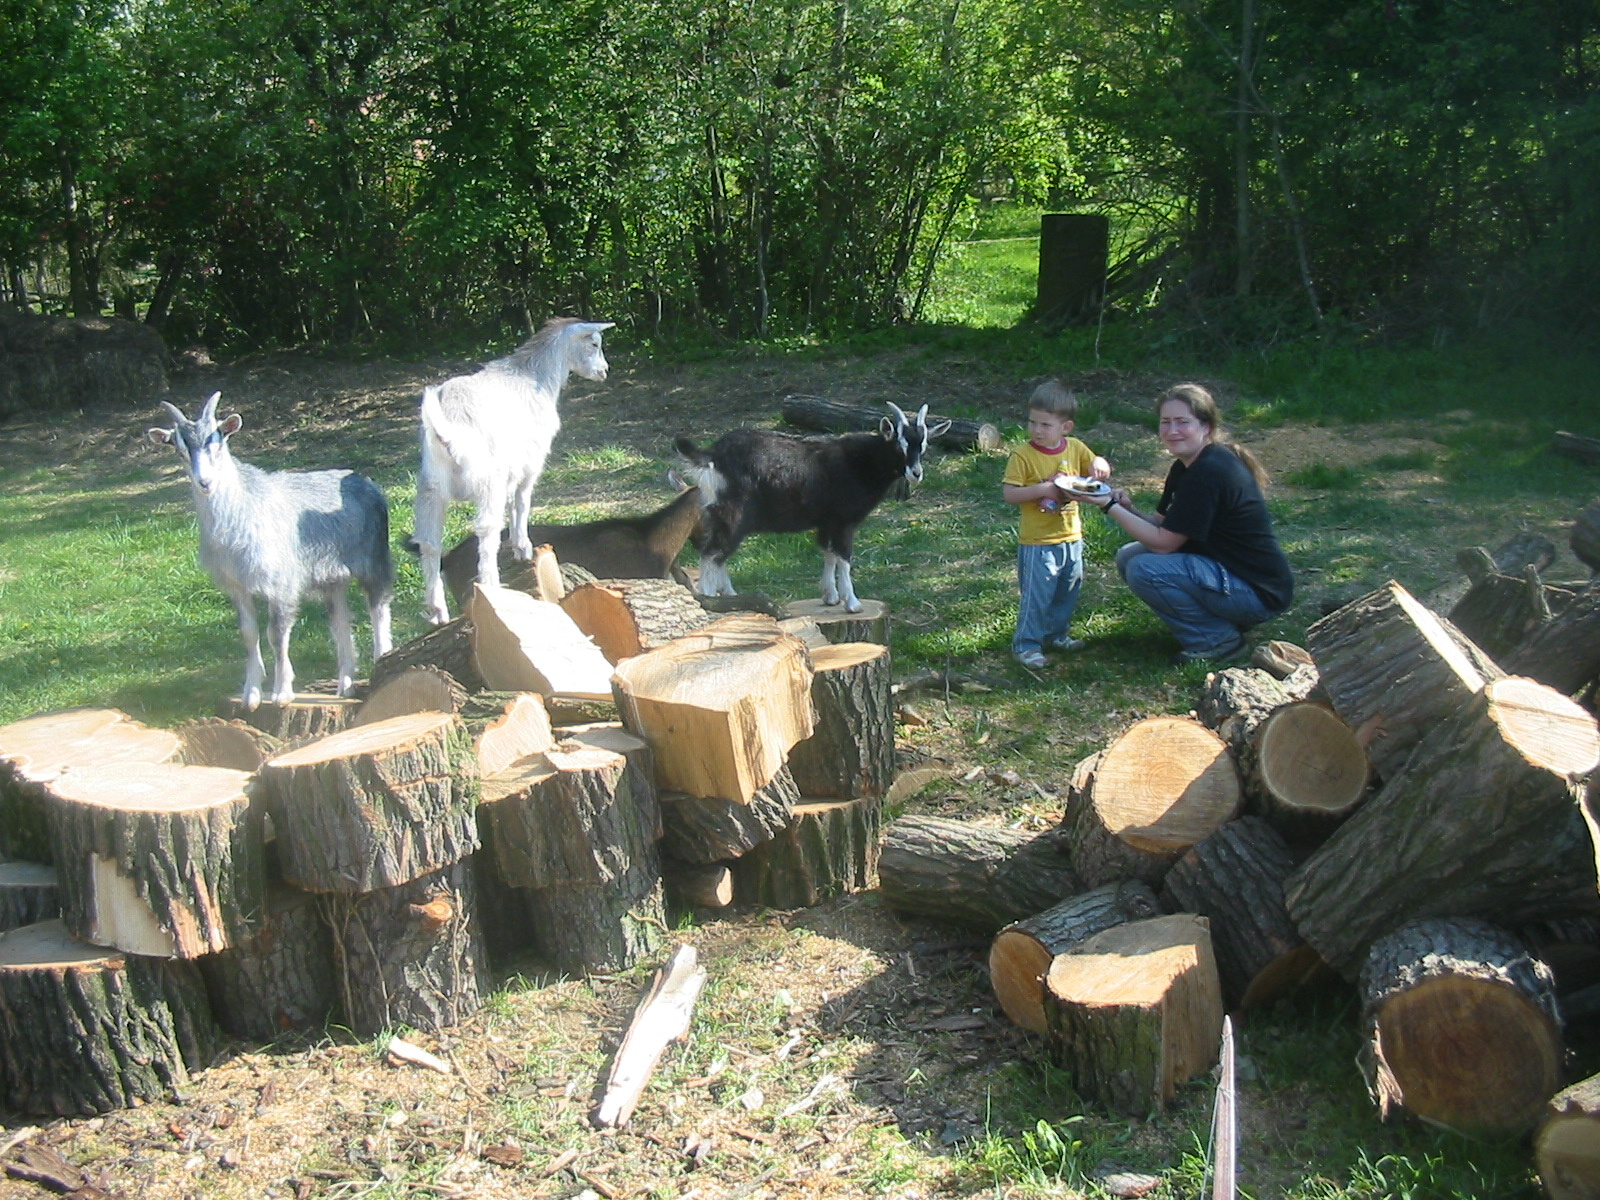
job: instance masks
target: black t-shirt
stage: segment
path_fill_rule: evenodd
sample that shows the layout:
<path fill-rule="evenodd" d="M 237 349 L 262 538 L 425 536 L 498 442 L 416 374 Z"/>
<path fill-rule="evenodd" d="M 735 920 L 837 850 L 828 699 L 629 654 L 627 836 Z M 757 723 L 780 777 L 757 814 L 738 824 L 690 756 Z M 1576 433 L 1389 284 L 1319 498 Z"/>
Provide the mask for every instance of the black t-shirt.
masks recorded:
<path fill-rule="evenodd" d="M 1170 468 L 1157 512 L 1164 515 L 1163 528 L 1188 537 L 1181 551 L 1209 556 L 1253 586 L 1265 604 L 1281 613 L 1292 601 L 1294 584 L 1291 567 L 1276 538 L 1262 492 L 1250 470 L 1233 452 L 1212 442 L 1205 447 L 1190 466 L 1176 460 Z"/>

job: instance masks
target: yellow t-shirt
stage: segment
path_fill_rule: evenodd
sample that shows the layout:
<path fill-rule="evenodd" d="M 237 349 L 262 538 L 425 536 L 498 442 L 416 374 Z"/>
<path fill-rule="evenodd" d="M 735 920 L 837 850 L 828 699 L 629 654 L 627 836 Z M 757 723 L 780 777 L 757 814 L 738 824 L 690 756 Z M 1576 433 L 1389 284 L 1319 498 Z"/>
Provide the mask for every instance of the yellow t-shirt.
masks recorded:
<path fill-rule="evenodd" d="M 1042 482 L 1061 473 L 1084 476 L 1091 470 L 1094 454 L 1084 442 L 1069 436 L 1061 449 L 1053 453 L 1044 452 L 1031 442 L 1013 446 L 1002 483 L 1013 486 L 1028 486 Z M 1017 506 L 1019 514 L 1018 537 L 1022 545 L 1046 545 L 1081 540 L 1082 532 L 1078 503 L 1064 500 L 1057 511 L 1046 512 L 1034 501 Z"/>

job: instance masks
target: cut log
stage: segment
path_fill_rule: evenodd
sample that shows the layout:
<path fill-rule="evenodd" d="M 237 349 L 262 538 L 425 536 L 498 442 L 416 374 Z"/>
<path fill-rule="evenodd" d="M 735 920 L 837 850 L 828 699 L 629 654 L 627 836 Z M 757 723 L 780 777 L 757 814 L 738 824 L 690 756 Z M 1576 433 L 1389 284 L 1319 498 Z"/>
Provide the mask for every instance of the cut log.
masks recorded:
<path fill-rule="evenodd" d="M 1251 656 L 1251 665 L 1266 672 L 1279 680 L 1286 679 L 1302 666 L 1314 666 L 1314 661 L 1309 652 L 1299 645 L 1279 640 L 1271 640 L 1257 646 Z"/>
<path fill-rule="evenodd" d="M 1454 718 L 1443 723 L 1417 745 L 1410 761 L 1298 868 L 1286 885 L 1287 906 L 1303 937 L 1346 977 L 1353 978 L 1373 941 L 1403 923 L 1423 917 L 1480 916 L 1508 924 L 1599 912 L 1594 845 L 1585 821 L 1581 780 L 1600 763 L 1600 733 L 1592 716 L 1567 697 L 1529 680 L 1509 676 L 1485 685 Z"/>
<path fill-rule="evenodd" d="M 142 1102 L 172 1100 L 191 1075 L 207 1066 L 218 1040 L 198 968 L 193 962 L 146 958 L 75 941 L 58 919 L 0 933 L 0 1101 L 15 1111 L 75 1117 L 104 1113 Z"/>
<path fill-rule="evenodd" d="M 784 831 L 801 796 L 787 767 L 781 767 L 771 780 L 754 794 L 749 803 L 663 791 L 660 795 L 663 852 L 685 863 L 705 864 L 735 859 Z"/>
<path fill-rule="evenodd" d="M 1318 845 L 1366 799 L 1371 776 L 1370 762 L 1356 734 L 1328 705 L 1317 701 L 1298 701 L 1277 708 L 1261 722 L 1239 756 L 1248 807 L 1265 818 L 1288 840 L 1299 845 Z"/>
<path fill-rule="evenodd" d="M 847 613 L 841 605 L 826 605 L 819 599 L 790 601 L 783 607 L 789 619 L 807 619 L 813 622 L 826 640 L 835 644 L 869 642 L 888 646 L 890 637 L 890 611 L 888 605 L 879 600 L 861 599 L 862 609 L 856 613 Z"/>
<path fill-rule="evenodd" d="M 259 1042 L 271 1041 L 291 1032 L 317 1028 L 339 1016 L 331 930 L 313 895 L 280 883 L 269 886 L 264 916 L 258 933 L 251 942 L 199 959 L 217 1024 L 233 1036 Z"/>
<path fill-rule="evenodd" d="M 1094 759 L 1081 764 L 1069 784 L 1068 802 L 1062 825 L 1072 846 L 1073 863 L 1086 888 L 1133 878 L 1155 884 L 1183 852 L 1238 815 L 1243 796 L 1236 766 L 1222 738 L 1189 717 L 1151 717 L 1135 722 Z"/>
<path fill-rule="evenodd" d="M 1551 448 L 1554 453 L 1581 462 L 1600 465 L 1600 438 L 1564 431 L 1558 431 L 1552 437 Z"/>
<path fill-rule="evenodd" d="M 469 692 L 481 691 L 488 686 L 480 673 L 475 659 L 472 622 L 465 616 L 455 619 L 395 648 L 376 662 L 371 672 L 370 689 L 376 690 L 396 675 L 414 667 L 435 667 L 447 673 Z"/>
<path fill-rule="evenodd" d="M 1535 957 L 1549 965 L 1555 977 L 1563 1014 L 1569 1023 L 1577 1019 L 1568 1009 L 1568 997 L 1600 983 L 1600 916 L 1549 920 L 1518 926 L 1512 932 L 1527 945 Z"/>
<path fill-rule="evenodd" d="M 1451 622 L 1485 652 L 1503 665 L 1505 656 L 1572 602 L 1576 593 L 1571 589 L 1545 584 L 1536 569 L 1530 567 L 1521 578 L 1493 572 L 1483 574 L 1449 612 Z"/>
<path fill-rule="evenodd" d="M 548 710 L 544 699 L 533 693 L 482 692 L 468 697 L 457 714 L 475 745 L 479 775 L 484 777 L 504 771 L 519 760 L 542 753 L 554 745 L 555 739 Z"/>
<path fill-rule="evenodd" d="M 244 722 L 213 717 L 187 721 L 175 727 L 174 731 L 182 744 L 182 761 L 189 765 L 223 768 L 253 773 L 268 759 L 282 751 L 283 745 L 278 739 Z"/>
<path fill-rule="evenodd" d="M 578 629 L 561 607 L 513 590 L 476 584 L 467 612 L 472 622 L 473 648 L 480 674 L 491 689 L 610 698 L 612 668 L 596 645 Z"/>
<path fill-rule="evenodd" d="M 447 671 L 435 666 L 414 666 L 394 673 L 381 684 L 372 688 L 350 721 L 351 726 L 373 724 L 391 717 L 423 712 L 459 713 L 467 701 L 468 693 Z"/>
<path fill-rule="evenodd" d="M 247 773 L 220 768 L 133 763 L 68 770 L 48 785 L 63 921 L 72 935 L 86 942 L 148 956 L 190 958 L 247 943 L 256 934 L 266 894 L 265 847 L 260 813 L 250 804 Z"/>
<path fill-rule="evenodd" d="M 592 639 L 606 659 L 613 664 L 646 651 L 656 649 L 713 621 L 712 616 L 701 606 L 694 593 L 672 579 L 618 579 L 597 581 L 574 589 L 559 604 L 580 631 Z"/>
<path fill-rule="evenodd" d="M 247 710 L 237 697 L 226 698 L 218 707 L 218 715 L 224 719 L 241 721 L 267 734 L 281 743 L 293 747 L 330 735 L 347 727 L 362 703 L 359 699 L 305 692 L 284 703 L 263 700 L 255 710 Z"/>
<path fill-rule="evenodd" d="M 1069 849 L 1059 831 L 1036 833 L 928 816 L 904 816 L 887 825 L 878 864 L 879 890 L 884 902 L 902 914 L 961 925 L 991 936 L 1003 926 L 1035 914 L 1084 889 L 1069 860 Z"/>
<path fill-rule="evenodd" d="M 680 862 L 663 854 L 662 861 L 663 883 L 668 910 L 679 912 L 698 909 L 720 909 L 729 906 L 734 900 L 734 884 L 731 866 L 726 863 L 692 864 Z"/>
<path fill-rule="evenodd" d="M 1420 921 L 1406 925 L 1373 944 L 1359 980 L 1369 1037 L 1361 1062 L 1382 1118 L 1388 1119 L 1402 1109 L 1436 1125 L 1471 1134 L 1514 1135 L 1530 1130 L 1561 1083 L 1563 1050 L 1551 972 L 1513 936 L 1488 922 L 1459 919 Z"/>
<path fill-rule="evenodd" d="M 333 934 L 335 972 L 343 1008 L 351 1030 L 364 1039 L 401 1023 L 431 1033 L 461 1023 L 480 1009 L 491 985 L 477 909 L 476 892 L 470 861 L 455 863 L 397 886 L 358 895 L 326 895 L 318 898 Z"/>
<path fill-rule="evenodd" d="M 774 777 L 794 745 L 813 733 L 810 655 L 799 640 L 782 633 L 772 619 L 751 614 L 723 618 L 658 650 L 626 660 L 616 668 L 615 685 L 618 708 L 627 730 L 649 743 L 656 756 L 657 783 L 663 790 L 745 803 Z"/>
<path fill-rule="evenodd" d="M 0 862 L 0 933 L 60 917 L 60 901 L 56 871 L 50 866 L 29 862 Z"/>
<path fill-rule="evenodd" d="M 579 885 L 532 889 L 525 892 L 537 952 L 559 969 L 574 976 L 625 970 L 658 951 L 667 933 L 659 858 L 654 852 L 633 863 L 622 877 L 604 885 Z"/>
<path fill-rule="evenodd" d="M 53 861 L 45 786 L 69 768 L 122 763 L 166 763 L 181 755 L 181 742 L 173 732 L 147 727 L 115 709 L 80 708 L 39 715 L 0 727 L 0 857 L 47 863 Z"/>
<path fill-rule="evenodd" d="M 1226 825 L 1191 849 L 1166 875 L 1162 894 L 1170 909 L 1199 914 L 1210 919 L 1214 950 L 1225 1000 L 1231 1007 L 1248 1008 L 1268 1003 L 1328 970 L 1318 954 L 1303 941 L 1289 916 L 1284 901 L 1284 883 L 1295 867 L 1288 846 L 1272 827 L 1258 818 L 1243 817 Z"/>
<path fill-rule="evenodd" d="M 1434 588 L 1419 598 L 1432 610 L 1439 613 L 1448 613 L 1465 595 L 1477 580 L 1490 573 L 1521 577 L 1529 566 L 1542 573 L 1555 562 L 1556 548 L 1549 538 L 1530 530 L 1520 530 L 1491 552 L 1482 546 L 1464 547 L 1456 552 L 1456 562 L 1464 576 Z"/>
<path fill-rule="evenodd" d="M 892 683 L 888 647 L 872 643 L 843 643 L 814 650 L 811 654 L 814 675 L 811 690 L 815 719 L 812 735 L 790 748 L 788 765 L 802 794 L 808 797 L 847 799 L 884 796 L 894 778 L 894 720 L 891 691 Z"/>
<path fill-rule="evenodd" d="M 1201 723 L 1218 734 L 1236 755 L 1242 755 L 1256 729 L 1271 713 L 1294 699 L 1282 680 L 1264 669 L 1253 667 L 1232 667 L 1208 674 L 1204 680 L 1196 714 Z"/>
<path fill-rule="evenodd" d="M 1593 1075 L 1559 1092 L 1549 1100 L 1534 1136 L 1534 1157 L 1541 1184 L 1550 1200 L 1593 1200 L 1600 1195 L 1600 1075 Z"/>
<path fill-rule="evenodd" d="M 1047 1032 L 1043 992 L 1045 975 L 1057 955 L 1092 936 L 1122 923 L 1159 917 L 1162 910 L 1155 894 L 1143 883 L 1132 881 L 1105 885 L 1059 902 L 1042 912 L 1006 926 L 996 934 L 989 951 L 989 975 L 994 992 L 1007 1016 L 1020 1027 L 1040 1033 Z"/>
<path fill-rule="evenodd" d="M 692 946 L 679 945 L 666 965 L 657 971 L 646 997 L 635 1012 L 607 1074 L 604 1091 L 592 1121 L 596 1128 L 620 1128 L 628 1122 L 668 1043 L 687 1037 L 692 1012 L 708 977 Z"/>
<path fill-rule="evenodd" d="M 354 728 L 268 761 L 257 775 L 260 794 L 275 825 L 284 879 L 308 891 L 361 893 L 395 887 L 459 861 L 478 847 L 475 811 L 480 793 L 475 751 L 460 719 L 448 713 L 419 713 Z"/>
<path fill-rule="evenodd" d="M 1424 734 L 1460 711 L 1485 684 L 1505 674 L 1446 620 L 1426 608 L 1393 580 L 1379 590 L 1354 601 L 1310 626 L 1306 642 L 1317 664 L 1324 691 L 1337 713 L 1354 729 L 1371 733 L 1367 752 L 1380 775 L 1386 778 L 1398 771 Z"/>
<path fill-rule="evenodd" d="M 1044 1000 L 1051 1057 L 1068 1072 L 1076 1092 L 1121 1113 L 1140 1117 L 1171 1102 L 1178 1084 L 1204 1073 L 1215 1063 L 1223 1019 L 1222 998 L 1206 918 L 1188 914 L 1177 914 L 1119 925 L 1088 938 L 1055 957 L 1045 977 Z"/>
<path fill-rule="evenodd" d="M 882 801 L 874 796 L 852 800 L 811 802 L 795 805 L 788 826 L 735 861 L 733 871 L 736 897 L 740 903 L 782 910 L 810 907 L 841 894 L 872 885 L 882 832 Z"/>
<path fill-rule="evenodd" d="M 792 394 L 783 399 L 780 410 L 782 420 L 799 428 L 831 433 L 878 430 L 886 413 L 885 409 L 852 405 L 815 396 Z M 929 414 L 926 419 L 929 426 L 948 419 L 950 426 L 945 432 L 931 439 L 931 443 L 949 451 L 997 450 L 1004 443 L 999 429 L 993 424 L 967 418 L 945 418 Z"/>
<path fill-rule="evenodd" d="M 1565 694 L 1574 694 L 1600 675 L 1600 581 L 1587 586 L 1549 620 L 1540 625 L 1523 641 L 1503 657 L 1503 665 L 1507 671 L 1535 679 Z"/>
<path fill-rule="evenodd" d="M 1593 572 L 1600 571 L 1600 498 L 1595 498 L 1582 508 L 1575 519 L 1570 536 L 1570 548 L 1575 557 Z"/>

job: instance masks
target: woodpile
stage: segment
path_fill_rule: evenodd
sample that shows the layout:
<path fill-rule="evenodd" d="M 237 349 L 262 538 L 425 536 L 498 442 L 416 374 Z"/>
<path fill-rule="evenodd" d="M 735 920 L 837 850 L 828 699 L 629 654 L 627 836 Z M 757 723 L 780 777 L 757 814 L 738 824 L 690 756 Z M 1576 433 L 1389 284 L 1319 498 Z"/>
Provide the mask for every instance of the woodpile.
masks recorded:
<path fill-rule="evenodd" d="M 159 731 L 106 708 L 44 714 L 0 729 L 0 1107 L 73 1116 L 170 1096 L 209 1059 L 221 1031 L 259 1041 L 335 1020 L 364 1037 L 401 1024 L 429 1032 L 460 1023 L 481 1007 L 491 982 L 488 954 L 533 952 L 570 973 L 618 972 L 661 950 L 668 928 L 668 889 L 678 907 L 802 907 L 873 882 L 893 764 L 891 686 L 885 645 L 829 642 L 812 620 L 738 612 L 715 618 L 680 583 L 655 579 L 593 581 L 554 599 L 476 586 L 465 618 L 396 649 L 355 699 L 309 693 L 247 713 L 225 701 L 219 717 Z"/>

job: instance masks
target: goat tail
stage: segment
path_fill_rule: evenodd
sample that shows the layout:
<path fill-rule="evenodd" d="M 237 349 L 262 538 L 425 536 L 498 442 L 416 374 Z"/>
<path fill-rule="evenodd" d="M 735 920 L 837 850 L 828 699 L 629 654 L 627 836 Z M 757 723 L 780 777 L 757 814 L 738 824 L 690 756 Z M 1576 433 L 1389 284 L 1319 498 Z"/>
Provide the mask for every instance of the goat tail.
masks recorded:
<path fill-rule="evenodd" d="M 440 397 L 440 388 L 431 385 L 424 387 L 419 408 L 419 413 L 424 437 L 432 436 L 447 447 L 450 445 L 449 427 L 450 423 L 444 412 Z"/>
<path fill-rule="evenodd" d="M 723 480 L 709 451 L 701 449 L 686 437 L 681 436 L 674 439 L 674 448 L 680 460 L 682 478 L 689 484 L 699 489 L 702 505 L 706 506 L 715 503 L 722 489 Z"/>

